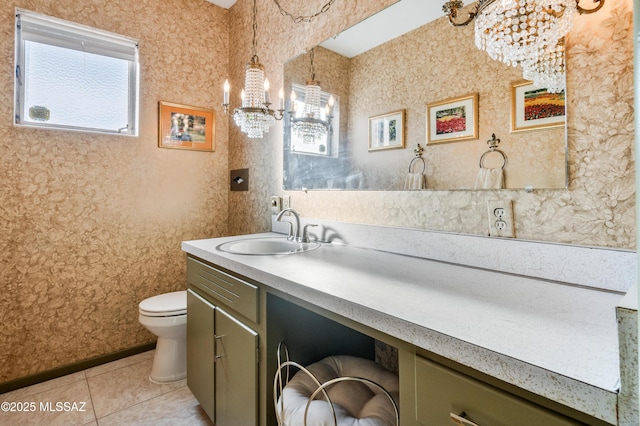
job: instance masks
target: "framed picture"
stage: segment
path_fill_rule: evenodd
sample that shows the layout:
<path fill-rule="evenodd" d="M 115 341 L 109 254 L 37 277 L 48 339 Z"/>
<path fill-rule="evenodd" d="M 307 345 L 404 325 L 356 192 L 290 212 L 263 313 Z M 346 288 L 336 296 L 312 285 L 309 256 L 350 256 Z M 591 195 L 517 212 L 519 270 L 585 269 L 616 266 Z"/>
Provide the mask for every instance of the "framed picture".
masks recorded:
<path fill-rule="evenodd" d="M 405 120 L 405 109 L 369 118 L 369 151 L 403 148 L 405 147 L 404 122 Z"/>
<path fill-rule="evenodd" d="M 564 126 L 566 121 L 565 100 L 565 95 L 564 91 L 560 93 L 549 93 L 546 88 L 542 88 L 534 85 L 531 81 L 523 80 L 511 84 L 511 132 L 515 132 L 554 127 Z"/>
<path fill-rule="evenodd" d="M 169 148 L 205 151 L 214 151 L 215 129 L 215 111 L 166 102 L 159 102 L 159 139 L 158 146 L 162 148 Z"/>
<path fill-rule="evenodd" d="M 478 93 L 474 93 L 466 96 L 445 100 L 427 105 L 427 144 L 453 142 L 478 138 Z"/>

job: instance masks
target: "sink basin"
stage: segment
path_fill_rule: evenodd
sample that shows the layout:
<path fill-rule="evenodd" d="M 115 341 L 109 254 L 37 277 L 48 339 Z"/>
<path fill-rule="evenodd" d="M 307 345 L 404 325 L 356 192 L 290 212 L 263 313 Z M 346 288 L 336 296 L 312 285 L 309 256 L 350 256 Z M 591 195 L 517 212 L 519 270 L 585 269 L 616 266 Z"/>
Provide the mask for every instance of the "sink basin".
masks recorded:
<path fill-rule="evenodd" d="M 217 247 L 218 250 L 234 254 L 255 255 L 271 255 L 299 253 L 313 250 L 320 247 L 320 243 L 316 242 L 303 243 L 288 240 L 283 237 L 263 237 L 259 238 L 242 239 L 228 242 L 222 244 Z"/>

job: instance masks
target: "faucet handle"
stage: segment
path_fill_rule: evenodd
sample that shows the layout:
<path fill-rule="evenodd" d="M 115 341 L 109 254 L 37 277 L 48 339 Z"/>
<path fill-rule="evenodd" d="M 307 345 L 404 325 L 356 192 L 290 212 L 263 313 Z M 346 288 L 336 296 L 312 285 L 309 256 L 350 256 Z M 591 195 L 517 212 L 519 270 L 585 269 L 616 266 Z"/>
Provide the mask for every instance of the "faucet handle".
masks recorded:
<path fill-rule="evenodd" d="M 303 229 L 302 238 L 301 242 L 304 243 L 306 243 L 310 242 L 308 235 L 308 227 L 314 227 L 319 226 L 316 224 L 306 224 Z"/>
<path fill-rule="evenodd" d="M 293 226 L 292 222 L 286 221 L 281 221 L 289 225 L 288 228 L 287 240 L 293 240 L 294 238 L 293 230 Z"/>

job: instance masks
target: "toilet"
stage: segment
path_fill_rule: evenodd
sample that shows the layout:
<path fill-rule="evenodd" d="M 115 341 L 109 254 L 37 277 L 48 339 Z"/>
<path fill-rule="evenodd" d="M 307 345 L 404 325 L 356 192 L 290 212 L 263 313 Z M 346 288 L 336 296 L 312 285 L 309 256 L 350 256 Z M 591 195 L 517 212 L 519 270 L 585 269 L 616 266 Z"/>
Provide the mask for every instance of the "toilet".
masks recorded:
<path fill-rule="evenodd" d="M 149 380 L 155 383 L 166 383 L 180 380 L 186 378 L 186 336 L 187 306 L 186 291 L 177 291 L 154 296 L 143 300 L 139 305 L 139 322 L 151 332 L 158 337 L 153 365 Z"/>

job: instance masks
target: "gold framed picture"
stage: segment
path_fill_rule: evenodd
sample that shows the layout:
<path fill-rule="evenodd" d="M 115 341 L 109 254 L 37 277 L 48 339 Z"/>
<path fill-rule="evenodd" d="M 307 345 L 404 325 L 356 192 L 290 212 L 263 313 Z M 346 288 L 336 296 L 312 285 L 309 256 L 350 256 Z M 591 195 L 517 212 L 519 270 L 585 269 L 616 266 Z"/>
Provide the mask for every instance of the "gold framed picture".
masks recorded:
<path fill-rule="evenodd" d="M 405 134 L 404 130 L 405 114 L 405 110 L 400 110 L 385 114 L 371 117 L 369 119 L 369 151 L 392 149 L 399 149 L 405 147 Z"/>
<path fill-rule="evenodd" d="M 427 105 L 427 144 L 454 142 L 478 138 L 478 92 L 465 96 L 432 103 Z"/>
<path fill-rule="evenodd" d="M 557 93 L 550 93 L 544 88 L 534 85 L 531 81 L 525 80 L 511 83 L 511 132 L 516 132 L 564 126 L 566 121 L 565 96 L 564 91 Z"/>
<path fill-rule="evenodd" d="M 165 148 L 182 149 L 214 152 L 215 128 L 215 111 L 211 110 L 161 101 L 159 104 L 159 136 L 158 147 Z"/>

